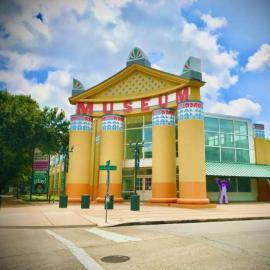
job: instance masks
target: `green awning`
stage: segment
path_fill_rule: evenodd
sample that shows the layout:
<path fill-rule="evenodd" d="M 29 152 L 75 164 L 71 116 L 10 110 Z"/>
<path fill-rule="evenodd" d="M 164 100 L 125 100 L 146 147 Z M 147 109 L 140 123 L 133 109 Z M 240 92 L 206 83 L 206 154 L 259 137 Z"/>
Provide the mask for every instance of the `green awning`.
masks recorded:
<path fill-rule="evenodd" d="M 266 178 L 270 178 L 270 165 L 264 165 L 248 164 L 230 163 L 208 162 L 206 162 L 206 175 L 213 176 L 232 176 L 245 177 Z"/>

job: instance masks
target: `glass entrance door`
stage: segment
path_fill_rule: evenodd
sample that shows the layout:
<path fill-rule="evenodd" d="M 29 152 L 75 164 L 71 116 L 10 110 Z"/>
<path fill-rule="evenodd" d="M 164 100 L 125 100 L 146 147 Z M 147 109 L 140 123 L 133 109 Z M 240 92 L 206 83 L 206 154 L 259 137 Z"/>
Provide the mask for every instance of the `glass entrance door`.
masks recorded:
<path fill-rule="evenodd" d="M 140 200 L 143 201 L 147 201 L 151 199 L 152 195 L 152 176 L 150 175 L 139 175 L 137 176 L 137 180 L 136 187 L 137 193 L 140 197 Z"/>

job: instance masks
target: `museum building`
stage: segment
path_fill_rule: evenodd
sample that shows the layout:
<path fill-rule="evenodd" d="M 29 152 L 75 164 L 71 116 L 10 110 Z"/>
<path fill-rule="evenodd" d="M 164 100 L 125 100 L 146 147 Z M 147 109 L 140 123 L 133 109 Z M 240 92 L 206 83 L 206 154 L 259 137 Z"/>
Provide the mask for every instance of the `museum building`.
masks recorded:
<path fill-rule="evenodd" d="M 99 170 L 99 166 L 110 160 L 111 165 L 117 166 L 116 170 L 110 172 L 110 192 L 117 203 L 129 198 L 136 188 L 141 200 L 161 203 L 171 203 L 205 205 L 217 200 L 219 191 L 215 181 L 216 176 L 230 178 L 229 199 L 233 201 L 259 201 L 270 200 L 270 140 L 265 138 L 263 125 L 253 123 L 246 118 L 204 113 L 200 90 L 203 85 L 200 60 L 191 56 L 185 64 L 181 75 L 172 74 L 152 68 L 148 58 L 141 49 L 135 48 L 130 52 L 125 68 L 116 74 L 95 86 L 86 90 L 77 80 L 74 84 L 70 103 L 76 106 L 76 114 L 71 116 L 69 147 L 69 162 L 65 190 L 70 202 L 80 201 L 82 194 L 89 194 L 92 200 L 103 202 L 106 191 L 106 171 Z M 140 165 L 136 182 L 134 180 L 134 143 L 140 145 Z M 56 180 L 50 183 L 50 192 L 54 189 L 58 178 L 51 173 Z M 55 162 L 52 166 L 51 172 L 61 172 Z"/>

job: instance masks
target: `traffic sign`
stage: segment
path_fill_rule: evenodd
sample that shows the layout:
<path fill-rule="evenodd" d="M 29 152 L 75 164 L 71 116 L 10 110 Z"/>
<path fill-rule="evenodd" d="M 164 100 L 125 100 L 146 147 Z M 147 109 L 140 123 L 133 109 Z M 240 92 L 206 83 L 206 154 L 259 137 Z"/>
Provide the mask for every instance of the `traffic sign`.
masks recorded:
<path fill-rule="evenodd" d="M 99 170 L 110 170 L 114 171 L 117 170 L 117 166 L 110 166 L 104 165 L 100 165 L 99 168 Z"/>

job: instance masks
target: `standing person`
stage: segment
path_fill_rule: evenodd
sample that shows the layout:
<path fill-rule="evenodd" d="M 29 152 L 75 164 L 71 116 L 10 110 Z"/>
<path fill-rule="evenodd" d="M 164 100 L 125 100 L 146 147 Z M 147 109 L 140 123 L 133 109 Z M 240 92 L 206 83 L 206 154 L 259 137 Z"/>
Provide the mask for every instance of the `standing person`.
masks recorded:
<path fill-rule="evenodd" d="M 228 203 L 228 199 L 227 190 L 228 192 L 230 178 L 226 179 L 225 177 L 224 179 L 216 178 L 216 182 L 218 186 L 220 191 L 219 200 L 219 204 L 222 204 L 223 202 L 227 204 Z"/>

